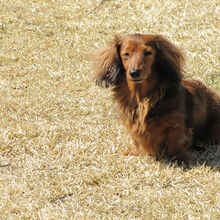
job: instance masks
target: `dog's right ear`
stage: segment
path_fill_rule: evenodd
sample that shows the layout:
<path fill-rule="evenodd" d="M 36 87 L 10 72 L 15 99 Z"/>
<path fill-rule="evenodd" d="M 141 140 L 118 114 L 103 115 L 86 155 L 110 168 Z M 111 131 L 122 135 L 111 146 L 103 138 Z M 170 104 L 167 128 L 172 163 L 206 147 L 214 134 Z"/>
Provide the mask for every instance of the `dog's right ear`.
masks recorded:
<path fill-rule="evenodd" d="M 124 70 L 120 56 L 120 54 L 121 38 L 117 35 L 112 42 L 105 48 L 98 51 L 95 57 L 94 67 L 95 71 L 95 81 L 97 85 L 107 88 L 116 85 L 122 78 L 123 72 Z"/>
<path fill-rule="evenodd" d="M 184 61 L 184 57 L 182 52 L 180 49 L 170 42 L 167 39 L 160 35 L 156 35 L 154 39 L 154 43 L 156 47 L 157 52 L 156 53 L 156 59 L 155 66 L 160 76 L 163 81 L 169 84 L 176 84 L 180 83 L 183 77 L 182 72 L 181 74 L 182 66 L 182 65 Z"/>

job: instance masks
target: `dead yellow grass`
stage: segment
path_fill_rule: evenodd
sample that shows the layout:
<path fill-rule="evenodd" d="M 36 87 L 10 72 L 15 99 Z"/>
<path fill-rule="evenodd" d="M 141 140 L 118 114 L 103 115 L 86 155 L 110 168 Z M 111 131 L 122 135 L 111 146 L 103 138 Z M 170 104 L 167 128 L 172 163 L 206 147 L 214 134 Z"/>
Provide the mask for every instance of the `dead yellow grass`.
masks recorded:
<path fill-rule="evenodd" d="M 220 219 L 220 151 L 216 145 L 202 153 L 192 152 L 191 169 L 188 170 L 155 160 L 150 157 L 125 157 L 121 154 L 133 144 L 118 119 L 111 101 L 110 91 L 98 88 L 92 83 L 91 54 L 94 49 L 102 47 L 110 40 L 115 33 L 122 35 L 135 32 L 146 33 L 161 33 L 185 50 L 186 56 L 186 65 L 184 71 L 186 76 L 200 79 L 208 85 L 220 89 L 219 55 L 220 47 L 220 27 L 219 23 L 220 5 L 218 0 L 194 0 L 190 1 L 180 0 L 141 0 L 125 1 L 120 0 L 104 1 L 99 8 L 100 0 L 56 0 L 39 1 L 1 0 L 0 5 L 0 151 L 0 219 L 69 219 L 73 218 L 86 219 L 211 219 Z"/>

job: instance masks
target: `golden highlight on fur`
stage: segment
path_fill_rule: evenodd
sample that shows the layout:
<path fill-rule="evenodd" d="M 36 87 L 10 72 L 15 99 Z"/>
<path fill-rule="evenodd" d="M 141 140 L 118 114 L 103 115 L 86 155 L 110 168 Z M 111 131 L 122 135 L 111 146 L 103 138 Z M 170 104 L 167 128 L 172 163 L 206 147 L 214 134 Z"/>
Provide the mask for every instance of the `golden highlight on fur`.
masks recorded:
<path fill-rule="evenodd" d="M 130 151 L 126 152 L 125 155 L 137 155 L 141 153 L 146 153 L 157 157 L 166 156 L 172 160 L 174 159 L 180 162 L 187 162 L 188 158 L 188 149 L 194 145 L 197 141 L 201 141 L 209 143 L 214 142 L 220 142 L 220 96 L 212 90 L 199 81 L 195 80 L 183 80 L 183 76 L 181 70 L 184 59 L 181 50 L 160 35 L 149 35 L 136 34 L 123 37 L 118 36 L 105 48 L 99 51 L 96 57 L 95 63 L 96 79 L 97 84 L 104 87 L 112 87 L 114 95 L 114 101 L 118 103 L 121 119 L 131 136 L 134 142 L 134 148 Z"/>

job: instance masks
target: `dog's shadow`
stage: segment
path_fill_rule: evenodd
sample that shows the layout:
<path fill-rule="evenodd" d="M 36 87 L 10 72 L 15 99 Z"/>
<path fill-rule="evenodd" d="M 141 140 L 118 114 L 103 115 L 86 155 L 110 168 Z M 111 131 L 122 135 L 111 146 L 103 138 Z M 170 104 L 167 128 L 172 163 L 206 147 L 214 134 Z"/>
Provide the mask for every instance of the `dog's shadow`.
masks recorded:
<path fill-rule="evenodd" d="M 191 157 L 189 163 L 189 167 L 192 168 L 199 166 L 207 166 L 214 170 L 219 171 L 220 171 L 220 145 L 214 145 L 208 146 L 200 145 L 196 145 L 195 147 L 190 150 Z"/>

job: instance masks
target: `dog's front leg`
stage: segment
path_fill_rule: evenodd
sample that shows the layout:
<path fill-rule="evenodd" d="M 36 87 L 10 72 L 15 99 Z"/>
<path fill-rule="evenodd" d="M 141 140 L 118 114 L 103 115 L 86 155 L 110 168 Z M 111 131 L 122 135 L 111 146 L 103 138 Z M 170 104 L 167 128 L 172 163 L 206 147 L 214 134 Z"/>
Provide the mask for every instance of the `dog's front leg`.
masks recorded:
<path fill-rule="evenodd" d="M 131 155 L 134 156 L 138 156 L 140 153 L 140 148 L 138 142 L 133 138 L 134 145 L 133 149 L 129 150 L 125 152 L 124 153 L 125 156 Z"/>

